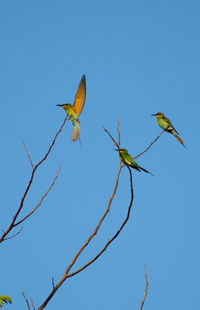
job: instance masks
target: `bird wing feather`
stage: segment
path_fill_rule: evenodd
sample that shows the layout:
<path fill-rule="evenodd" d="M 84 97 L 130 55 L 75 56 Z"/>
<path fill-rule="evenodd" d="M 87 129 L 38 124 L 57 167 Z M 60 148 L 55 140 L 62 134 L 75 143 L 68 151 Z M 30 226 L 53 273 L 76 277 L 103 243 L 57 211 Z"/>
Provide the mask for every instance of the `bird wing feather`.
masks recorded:
<path fill-rule="evenodd" d="M 132 165 L 137 167 L 138 166 L 136 162 L 134 160 L 131 155 L 130 156 L 128 152 L 126 153 L 122 153 L 122 155 L 124 159 L 128 165 Z"/>
<path fill-rule="evenodd" d="M 165 118 L 166 121 L 173 130 L 178 134 L 179 134 L 174 127 L 171 122 L 168 118 Z"/>
<path fill-rule="evenodd" d="M 75 99 L 73 106 L 73 109 L 77 117 L 81 114 L 83 108 L 85 103 L 86 91 L 86 77 L 87 76 L 83 75 L 78 87 L 76 94 Z"/>

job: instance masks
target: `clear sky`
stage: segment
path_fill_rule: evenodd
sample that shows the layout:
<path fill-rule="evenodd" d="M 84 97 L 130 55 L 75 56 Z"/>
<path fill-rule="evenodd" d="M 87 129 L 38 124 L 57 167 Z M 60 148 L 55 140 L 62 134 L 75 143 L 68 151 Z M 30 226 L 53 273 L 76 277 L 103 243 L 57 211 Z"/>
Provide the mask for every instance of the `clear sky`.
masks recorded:
<path fill-rule="evenodd" d="M 5 309 L 27 309 L 21 292 L 32 298 L 37 309 L 52 289 L 51 279 L 57 282 L 77 251 L 91 233 L 104 212 L 112 192 L 119 164 L 119 159 L 112 142 L 103 130 L 103 125 L 116 137 L 117 113 L 120 120 L 121 144 L 134 156 L 144 150 L 161 131 L 151 114 L 160 111 L 168 116 L 184 141 L 187 149 L 183 148 L 174 137 L 166 133 L 137 162 L 156 176 L 133 171 L 135 197 L 131 217 L 124 230 L 102 257 L 90 267 L 64 284 L 47 306 L 47 310 L 108 309 L 139 309 L 145 288 L 144 264 L 147 264 L 149 288 L 144 310 L 199 309 L 200 252 L 199 243 L 200 230 L 199 179 L 199 129 L 198 116 L 200 112 L 200 39 L 200 2 L 195 0 L 144 1 L 34 0 L 1 0 L 0 5 L 0 32 L 1 44 L 0 53 L 1 151 L 0 224 L 2 229 L 6 229 L 18 207 L 31 173 L 31 167 L 23 146 L 24 141 L 34 162 L 38 161 L 46 151 L 65 116 L 65 112 L 55 105 L 66 102 L 73 102 L 76 90 L 82 75 L 87 74 L 87 96 L 85 106 L 80 118 L 82 127 L 80 144 L 71 142 L 72 125 L 67 122 L 48 159 L 37 173 L 31 190 L 24 205 L 23 216 L 32 209 L 48 187 L 61 163 L 62 168 L 54 187 L 40 208 L 23 226 L 23 230 L 17 237 L 0 244 L 1 279 L 0 284 L 0 293 L 13 297 L 13 305 L 6 305 Z M 128 172 L 124 169 L 120 178 L 119 189 L 110 213 L 98 234 L 80 259 L 75 267 L 81 266 L 96 254 L 116 231 L 126 214 L 130 193 Z"/>

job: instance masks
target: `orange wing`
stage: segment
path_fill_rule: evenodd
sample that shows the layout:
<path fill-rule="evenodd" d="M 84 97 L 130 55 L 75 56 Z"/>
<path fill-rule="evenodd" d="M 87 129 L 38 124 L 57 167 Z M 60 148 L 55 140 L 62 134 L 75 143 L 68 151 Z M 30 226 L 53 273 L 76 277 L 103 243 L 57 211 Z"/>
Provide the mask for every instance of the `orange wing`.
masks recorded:
<path fill-rule="evenodd" d="M 77 94 L 76 92 L 75 100 L 73 105 L 73 109 L 76 114 L 77 118 L 81 113 L 85 103 L 86 91 L 86 77 L 87 76 L 83 75 L 78 87 Z"/>

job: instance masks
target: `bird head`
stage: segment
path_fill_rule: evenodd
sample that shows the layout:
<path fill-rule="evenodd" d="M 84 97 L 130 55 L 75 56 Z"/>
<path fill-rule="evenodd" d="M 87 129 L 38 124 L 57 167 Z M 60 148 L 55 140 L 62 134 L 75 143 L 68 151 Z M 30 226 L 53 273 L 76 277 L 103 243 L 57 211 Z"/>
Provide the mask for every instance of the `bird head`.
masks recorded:
<path fill-rule="evenodd" d="M 164 113 L 158 112 L 155 114 L 151 114 L 151 116 L 156 116 L 158 118 L 166 117 L 164 115 Z"/>
<path fill-rule="evenodd" d="M 71 108 L 71 104 L 67 103 L 65 104 L 57 104 L 57 106 L 61 107 L 68 113 L 69 112 Z"/>
<path fill-rule="evenodd" d="M 116 151 L 124 153 L 122 152 L 128 152 L 127 149 L 123 148 L 119 148 L 121 149 L 113 149 Z"/>

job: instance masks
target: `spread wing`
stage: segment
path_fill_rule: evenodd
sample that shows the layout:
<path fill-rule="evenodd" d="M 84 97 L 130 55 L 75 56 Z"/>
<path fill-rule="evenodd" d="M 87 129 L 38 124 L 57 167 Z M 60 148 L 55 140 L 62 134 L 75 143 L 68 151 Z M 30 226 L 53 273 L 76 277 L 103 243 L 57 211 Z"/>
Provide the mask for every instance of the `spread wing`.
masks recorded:
<path fill-rule="evenodd" d="M 76 114 L 77 118 L 81 113 L 85 103 L 86 91 L 86 77 L 87 76 L 83 75 L 78 87 L 73 106 L 73 109 Z"/>

